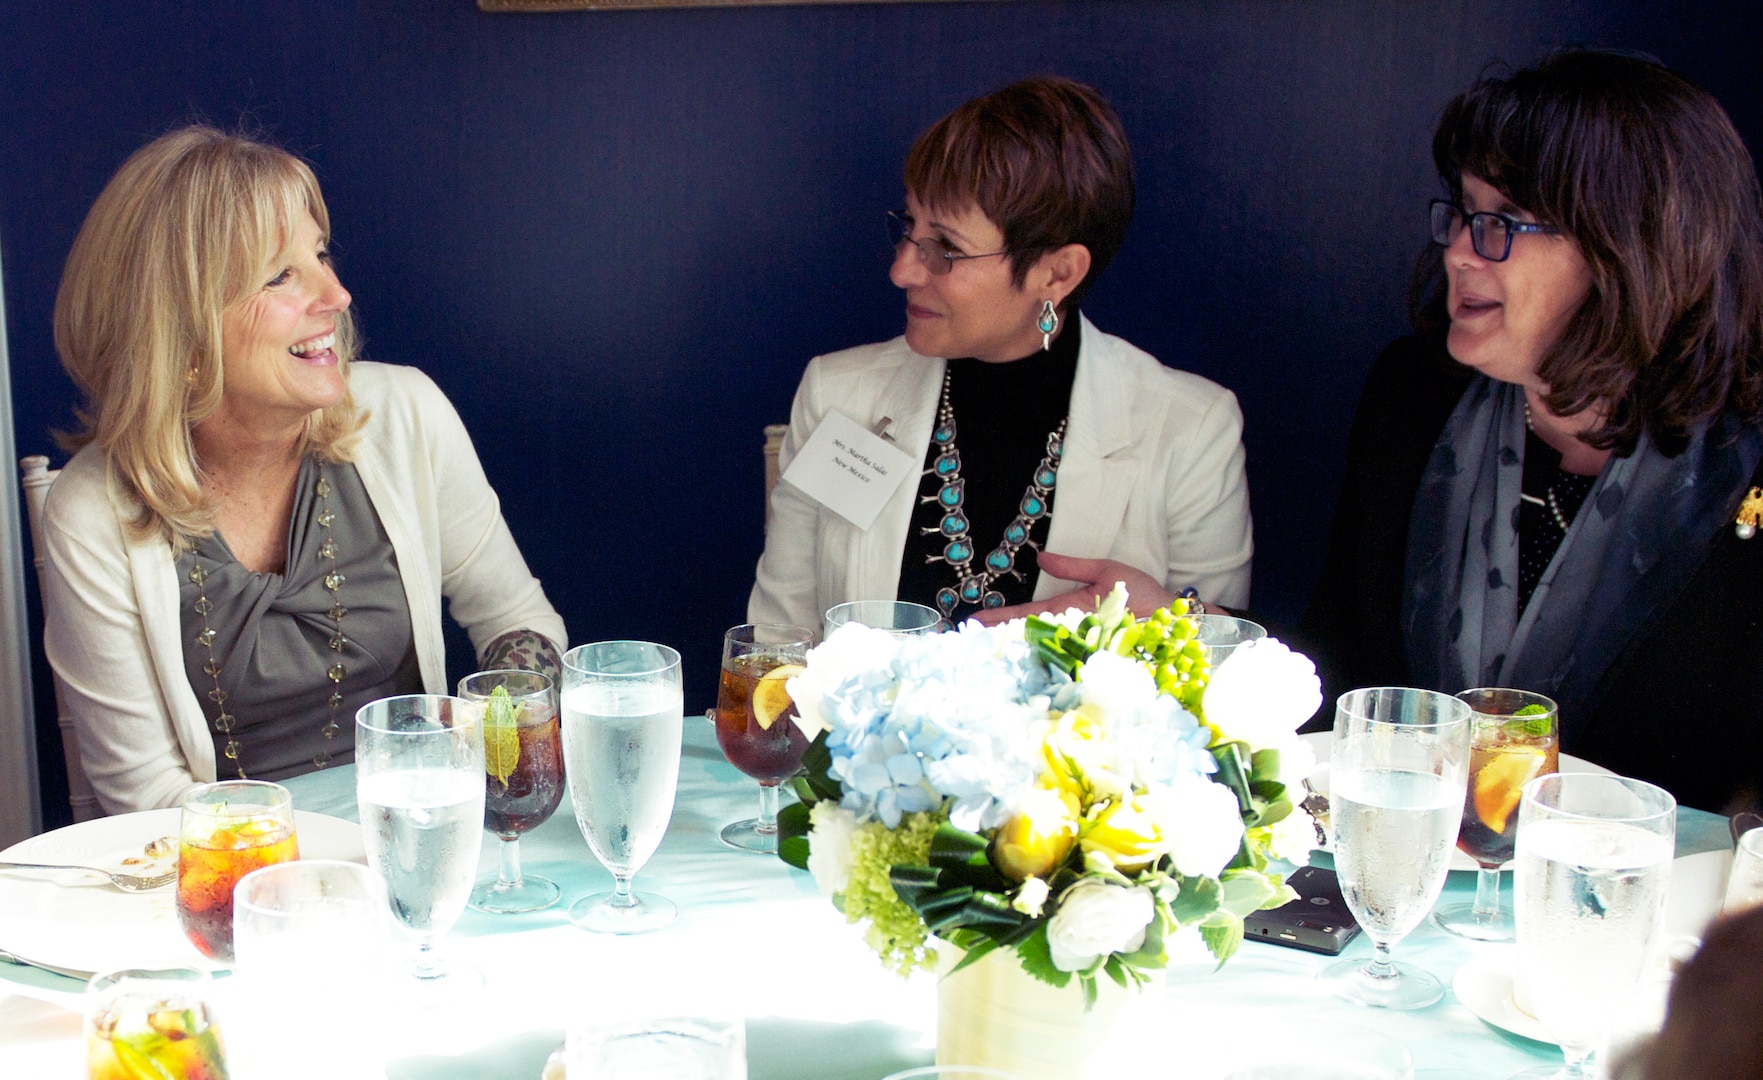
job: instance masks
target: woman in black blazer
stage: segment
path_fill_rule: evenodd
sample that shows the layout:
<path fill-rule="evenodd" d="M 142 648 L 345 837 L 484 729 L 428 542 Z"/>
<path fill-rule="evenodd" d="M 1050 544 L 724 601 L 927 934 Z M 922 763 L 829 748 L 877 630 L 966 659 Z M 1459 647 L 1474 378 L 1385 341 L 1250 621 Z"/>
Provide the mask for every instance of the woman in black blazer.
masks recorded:
<path fill-rule="evenodd" d="M 1763 484 L 1763 216 L 1752 158 L 1713 98 L 1655 63 L 1630 56 L 1572 49 L 1510 76 L 1485 79 L 1447 106 L 1434 138 L 1434 160 L 1448 195 L 1431 203 L 1432 247 L 1417 270 L 1417 334 L 1388 348 L 1373 368 L 1349 437 L 1347 474 L 1322 579 L 1301 632 L 1335 689 L 1404 683 L 1452 692 L 1482 685 L 1523 686 L 1559 701 L 1563 750 L 1671 789 L 1683 803 L 1715 811 L 1757 804 L 1763 771 L 1763 544 L 1736 525 L 1749 489 Z"/>

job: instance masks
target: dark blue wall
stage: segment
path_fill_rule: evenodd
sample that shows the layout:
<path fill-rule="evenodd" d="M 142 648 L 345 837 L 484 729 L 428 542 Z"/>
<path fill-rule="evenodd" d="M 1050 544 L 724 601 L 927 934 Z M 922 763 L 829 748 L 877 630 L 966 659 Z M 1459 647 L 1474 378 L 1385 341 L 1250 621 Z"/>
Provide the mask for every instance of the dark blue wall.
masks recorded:
<path fill-rule="evenodd" d="M 0 16 L 0 237 L 20 453 L 47 448 L 49 427 L 68 423 L 73 392 L 53 353 L 49 319 L 62 262 L 86 208 L 124 156 L 150 137 L 189 120 L 250 124 L 315 163 L 333 213 L 338 258 L 375 358 L 417 365 L 436 377 L 462 411 L 517 537 L 579 641 L 626 635 L 675 643 L 686 655 L 689 702 L 708 702 L 721 629 L 740 620 L 761 537 L 759 426 L 784 418 L 801 366 L 814 353 L 897 334 L 903 304 L 887 281 L 881 212 L 900 204 L 899 164 L 915 132 L 963 100 L 1025 75 L 1051 71 L 1094 83 L 1119 107 L 1136 150 L 1141 204 L 1126 246 L 1086 308 L 1100 326 L 1237 390 L 1245 409 L 1257 531 L 1256 608 L 1277 622 L 1300 611 L 1315 571 L 1338 477 L 1344 426 L 1374 351 L 1404 329 L 1404 275 L 1423 240 L 1424 201 L 1437 191 L 1426 148 L 1436 112 L 1491 59 L 1524 62 L 1561 43 L 1590 42 L 1649 50 L 1716 92 L 1754 148 L 1763 136 L 1763 100 L 1752 72 L 1760 22 L 1753 6 L 1575 0 L 1116 0 L 763 8 L 512 16 L 480 14 L 468 0 L 205 0 L 201 2 L 9 4 Z M 48 818 L 61 813 L 50 708 L 40 718 Z"/>

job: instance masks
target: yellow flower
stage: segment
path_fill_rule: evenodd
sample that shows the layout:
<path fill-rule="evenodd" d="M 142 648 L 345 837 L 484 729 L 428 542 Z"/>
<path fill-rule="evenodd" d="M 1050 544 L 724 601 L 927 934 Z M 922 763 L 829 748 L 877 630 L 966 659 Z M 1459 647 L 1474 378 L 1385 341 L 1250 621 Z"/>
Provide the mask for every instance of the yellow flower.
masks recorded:
<path fill-rule="evenodd" d="M 1159 793 L 1132 793 L 1093 813 L 1092 820 L 1084 830 L 1080 842 L 1087 858 L 1097 858 L 1123 873 L 1136 873 L 1169 852 L 1178 823 L 1174 805 Z"/>
<path fill-rule="evenodd" d="M 1021 882 L 1034 877 L 1046 877 L 1065 860 L 1077 838 L 1077 803 L 1069 793 L 1042 788 L 1028 790 L 1022 797 L 1015 815 L 1000 828 L 995 838 L 994 861 L 1000 871 L 1013 880 Z"/>
<path fill-rule="evenodd" d="M 1060 715 L 1044 736 L 1042 747 L 1044 766 L 1042 783 L 1073 795 L 1081 806 L 1102 798 L 1123 794 L 1130 789 L 1130 775 L 1121 775 L 1117 767 L 1118 748 L 1109 743 L 1105 722 L 1099 708 L 1086 705 Z"/>

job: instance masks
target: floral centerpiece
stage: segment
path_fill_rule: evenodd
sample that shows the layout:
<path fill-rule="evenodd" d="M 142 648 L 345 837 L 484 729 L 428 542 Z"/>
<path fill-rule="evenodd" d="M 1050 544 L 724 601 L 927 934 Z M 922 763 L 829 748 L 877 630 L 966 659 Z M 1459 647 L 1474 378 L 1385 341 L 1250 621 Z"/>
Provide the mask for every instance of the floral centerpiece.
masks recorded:
<path fill-rule="evenodd" d="M 886 964 L 904 974 L 934 964 L 938 939 L 965 951 L 957 970 L 996 950 L 1013 950 L 1025 972 L 1056 987 L 1080 982 L 1086 1007 L 1095 1002 L 1098 976 L 1129 987 L 1168 963 L 1167 945 L 1178 928 L 1193 926 L 1221 964 L 1240 946 L 1245 914 L 1295 898 L 1284 882 L 1286 864 L 1303 862 L 1317 834 L 1288 791 L 1315 762 L 1295 731 L 1321 704 L 1314 665 L 1272 638 L 1243 645 L 1213 671 L 1183 602 L 1138 621 L 1128 611 L 1120 585 L 1093 612 L 1028 618 L 988 629 L 972 622 L 949 634 L 900 639 L 864 627 L 843 626 L 809 654 L 806 669 L 787 684 L 812 744 L 795 786 L 802 803 L 786 811 L 781 857 L 808 870 L 851 922 L 868 922 L 867 939 Z"/>

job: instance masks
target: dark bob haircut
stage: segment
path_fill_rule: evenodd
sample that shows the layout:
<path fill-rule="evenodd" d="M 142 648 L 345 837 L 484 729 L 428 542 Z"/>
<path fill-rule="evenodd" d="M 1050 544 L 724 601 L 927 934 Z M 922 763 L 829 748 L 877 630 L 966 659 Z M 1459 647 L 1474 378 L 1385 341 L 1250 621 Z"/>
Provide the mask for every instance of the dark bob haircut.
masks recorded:
<path fill-rule="evenodd" d="M 1083 244 L 1091 254 L 1090 272 L 1064 300 L 1063 309 L 1074 309 L 1119 249 L 1134 208 L 1134 179 L 1130 150 L 1118 114 L 1094 89 L 1064 78 L 1043 77 L 1024 81 L 967 102 L 918 136 L 905 161 L 904 180 L 907 191 L 928 208 L 956 212 L 975 204 L 1001 231 L 1011 256 L 1013 282 L 1020 288 L 1033 265 L 1046 251 L 1072 243 Z"/>
<path fill-rule="evenodd" d="M 1582 437 L 1591 445 L 1627 454 L 1645 431 L 1667 455 L 1681 451 L 1691 427 L 1729 409 L 1754 422 L 1763 406 L 1759 351 L 1763 346 L 1763 216 L 1753 160 L 1724 111 L 1710 95 L 1649 58 L 1574 48 L 1555 53 L 1534 68 L 1483 79 L 1445 108 L 1433 141 L 1434 164 L 1447 187 L 1459 198 L 1465 173 L 1484 180 L 1515 204 L 1570 236 L 1590 267 L 1592 283 L 1588 297 L 1540 362 L 1538 376 L 1551 387 L 1545 403 L 1559 416 L 1602 406 L 1606 420 Z M 1422 329 L 1443 325 L 1442 251 L 1433 247 L 1422 260 L 1417 277 Z"/>

